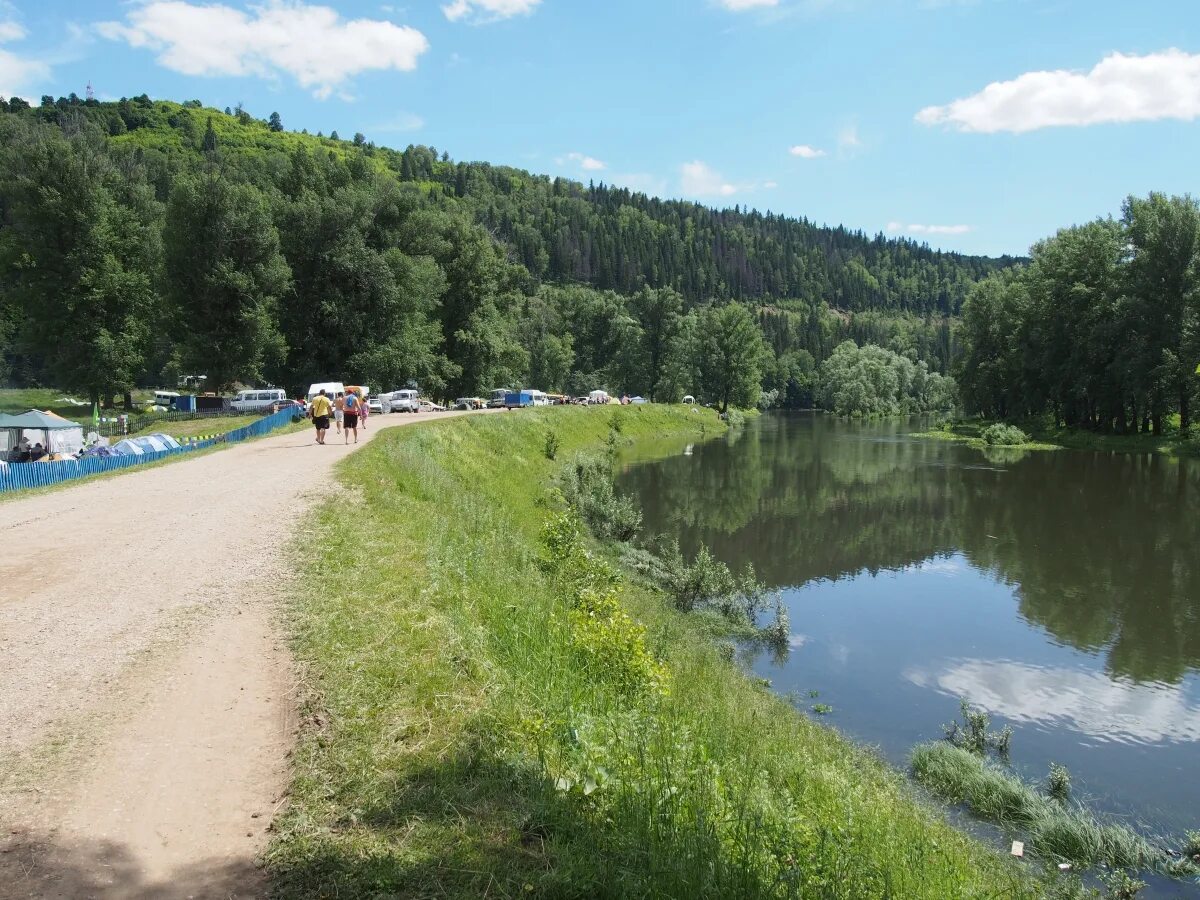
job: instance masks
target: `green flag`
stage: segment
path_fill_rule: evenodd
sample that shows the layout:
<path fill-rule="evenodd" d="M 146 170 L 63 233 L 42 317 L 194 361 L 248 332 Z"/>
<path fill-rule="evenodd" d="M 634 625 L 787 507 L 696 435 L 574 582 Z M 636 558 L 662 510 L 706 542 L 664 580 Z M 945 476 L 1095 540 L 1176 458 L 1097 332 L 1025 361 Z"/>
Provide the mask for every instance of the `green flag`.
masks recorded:
<path fill-rule="evenodd" d="M 98 430 L 100 422 L 98 402 L 94 402 L 93 406 L 91 423 L 94 430 Z"/>

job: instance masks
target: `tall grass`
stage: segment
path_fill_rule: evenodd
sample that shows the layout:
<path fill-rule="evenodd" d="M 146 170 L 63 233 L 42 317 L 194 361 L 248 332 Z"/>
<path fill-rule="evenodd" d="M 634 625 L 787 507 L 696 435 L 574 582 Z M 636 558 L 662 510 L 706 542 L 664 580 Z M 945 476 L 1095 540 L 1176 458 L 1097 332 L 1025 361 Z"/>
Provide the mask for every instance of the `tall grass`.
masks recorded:
<path fill-rule="evenodd" d="M 611 426 L 604 411 L 576 407 L 470 417 L 388 432 L 342 464 L 343 499 L 320 508 L 296 550 L 307 571 L 290 598 L 295 648 L 304 669 L 307 696 L 290 800 L 266 860 L 281 895 L 291 897 L 806 897 L 857 898 L 1036 897 L 1041 892 L 1018 867 L 951 828 L 911 796 L 903 776 L 803 716 L 741 674 L 703 633 L 662 594 L 620 576 L 609 551 L 588 544 L 549 490 L 562 466 L 546 458 L 545 434 L 551 426 L 561 441 L 560 458 L 603 445 Z M 623 439 L 722 427 L 713 414 L 646 406 L 627 411 L 620 422 Z"/>
<path fill-rule="evenodd" d="M 1056 861 L 1067 861 L 1080 866 L 1103 864 L 1115 868 L 1163 868 L 1168 861 L 1165 855 L 1132 829 L 1118 823 L 1103 823 L 1083 807 L 1041 793 L 1012 773 L 976 754 L 947 742 L 918 745 L 912 752 L 912 769 L 917 780 L 946 802 L 965 804 L 978 817 L 1001 826 L 1023 840 L 1031 853 Z"/>

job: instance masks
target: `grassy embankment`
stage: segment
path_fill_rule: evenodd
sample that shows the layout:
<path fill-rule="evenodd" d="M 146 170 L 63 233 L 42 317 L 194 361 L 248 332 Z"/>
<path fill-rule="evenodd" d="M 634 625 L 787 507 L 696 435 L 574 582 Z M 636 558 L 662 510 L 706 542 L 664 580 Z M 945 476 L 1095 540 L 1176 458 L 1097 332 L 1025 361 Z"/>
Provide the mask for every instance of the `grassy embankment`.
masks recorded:
<path fill-rule="evenodd" d="M 1128 435 L 1102 434 L 1085 430 L 1055 427 L 1048 423 L 1023 421 L 1016 424 L 1030 436 L 1031 442 L 1014 445 L 1014 449 L 1041 450 L 1069 449 L 1133 453 L 1154 453 L 1173 456 L 1200 456 L 1200 436 L 1185 438 L 1173 429 L 1168 429 L 1168 434 L 1160 436 L 1145 434 Z M 995 423 L 990 420 L 974 420 L 947 424 L 946 428 L 914 433 L 912 437 L 918 437 L 963 442 L 979 448 L 988 446 L 982 436 L 985 429 Z"/>
<path fill-rule="evenodd" d="M 266 860 L 281 896 L 870 897 L 1040 897 L 1040 892 L 1015 865 L 955 830 L 915 799 L 902 775 L 802 715 L 737 670 L 689 618 L 632 581 L 612 586 L 603 548 L 586 552 L 550 491 L 557 470 L 579 450 L 602 448 L 612 435 L 613 409 L 569 408 L 472 417 L 391 431 L 340 465 L 342 496 L 319 509 L 295 549 L 306 574 L 292 588 L 290 615 L 307 693 L 291 795 Z M 619 411 L 621 439 L 723 430 L 711 412 L 644 406 Z M 560 438 L 556 463 L 546 458 L 548 430 Z"/>

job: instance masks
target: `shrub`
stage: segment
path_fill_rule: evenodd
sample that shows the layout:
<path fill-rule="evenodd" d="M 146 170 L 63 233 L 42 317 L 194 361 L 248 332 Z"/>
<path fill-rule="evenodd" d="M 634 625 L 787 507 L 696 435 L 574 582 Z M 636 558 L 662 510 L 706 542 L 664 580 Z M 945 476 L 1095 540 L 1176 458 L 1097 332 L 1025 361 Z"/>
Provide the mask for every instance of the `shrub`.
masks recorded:
<path fill-rule="evenodd" d="M 744 426 L 746 419 L 744 414 L 738 409 L 731 408 L 725 412 L 723 417 L 730 429 L 736 429 Z"/>
<path fill-rule="evenodd" d="M 989 445 L 998 446 L 1013 446 L 1028 443 L 1030 439 L 1028 435 L 1017 427 L 1003 423 L 996 423 L 987 427 L 982 433 L 983 440 Z"/>
<path fill-rule="evenodd" d="M 1069 770 L 1065 766 L 1052 762 L 1050 766 L 1047 784 L 1047 792 L 1050 797 L 1061 802 L 1068 801 L 1070 794 L 1071 782 Z"/>
<path fill-rule="evenodd" d="M 610 462 L 603 458 L 580 455 L 562 473 L 560 483 L 563 495 L 569 505 L 575 509 L 593 533 L 601 539 L 631 540 L 640 529 L 642 518 L 640 510 L 631 498 L 616 495 Z"/>
<path fill-rule="evenodd" d="M 999 732 L 989 732 L 990 718 L 986 712 L 973 709 L 965 698 L 960 701 L 961 722 L 955 721 L 943 726 L 946 738 L 953 745 L 979 756 L 986 756 L 989 750 L 993 750 L 1000 756 L 1007 756 L 1010 747 L 1012 734 L 1011 727 L 1007 726 Z"/>
<path fill-rule="evenodd" d="M 547 431 L 544 443 L 544 453 L 547 459 L 552 461 L 556 459 L 558 451 L 561 445 L 561 440 L 558 434 L 553 431 Z"/>

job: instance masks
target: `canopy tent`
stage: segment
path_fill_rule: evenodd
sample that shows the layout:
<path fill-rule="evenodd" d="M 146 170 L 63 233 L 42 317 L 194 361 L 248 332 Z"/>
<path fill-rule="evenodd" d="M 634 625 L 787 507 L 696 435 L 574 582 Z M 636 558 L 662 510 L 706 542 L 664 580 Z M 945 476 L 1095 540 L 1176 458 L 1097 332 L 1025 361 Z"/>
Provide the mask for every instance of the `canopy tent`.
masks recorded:
<path fill-rule="evenodd" d="M 609 394 L 603 390 L 593 390 L 588 394 L 590 402 L 598 404 L 605 404 L 609 402 L 610 398 Z"/>
<path fill-rule="evenodd" d="M 26 437 L 30 444 L 41 443 L 50 454 L 76 454 L 83 446 L 83 426 L 51 413 L 31 410 L 18 415 L 0 415 L 0 452 L 7 453 L 16 447 L 22 436 Z"/>

